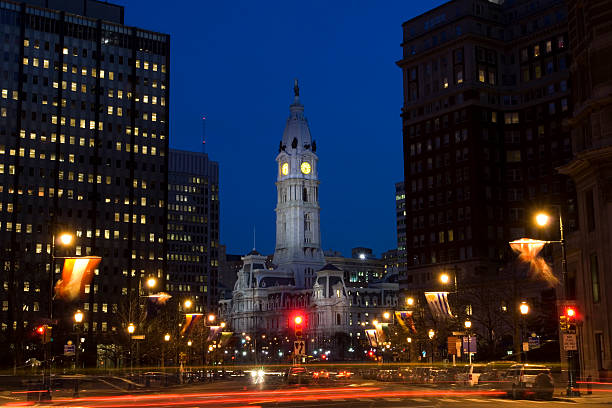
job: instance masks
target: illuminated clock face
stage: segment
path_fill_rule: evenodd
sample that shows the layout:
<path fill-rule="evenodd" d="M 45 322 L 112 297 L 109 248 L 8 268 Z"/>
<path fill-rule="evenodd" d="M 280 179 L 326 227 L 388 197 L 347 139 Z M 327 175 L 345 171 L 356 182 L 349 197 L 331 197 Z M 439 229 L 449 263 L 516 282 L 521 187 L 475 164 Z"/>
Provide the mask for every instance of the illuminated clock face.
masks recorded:
<path fill-rule="evenodd" d="M 310 163 L 305 161 L 306 162 L 302 162 L 301 167 L 300 167 L 303 174 L 310 174 L 311 170 L 311 166 Z"/>
<path fill-rule="evenodd" d="M 281 166 L 281 171 L 282 175 L 288 175 L 289 171 L 289 164 L 287 163 L 283 163 Z"/>

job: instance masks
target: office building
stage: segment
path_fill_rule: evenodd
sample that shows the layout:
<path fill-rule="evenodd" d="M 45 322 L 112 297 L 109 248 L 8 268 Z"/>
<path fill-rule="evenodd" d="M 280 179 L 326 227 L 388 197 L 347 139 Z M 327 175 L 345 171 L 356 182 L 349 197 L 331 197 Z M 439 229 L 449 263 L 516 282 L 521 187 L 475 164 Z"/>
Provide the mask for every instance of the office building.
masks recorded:
<path fill-rule="evenodd" d="M 65 344 L 65 334 L 73 331 L 73 313 L 79 308 L 86 314 L 81 328 L 86 339 L 84 359 L 94 365 L 99 344 L 114 344 L 132 316 L 142 277 L 154 275 L 162 281 L 166 254 L 166 217 L 170 56 L 170 36 L 124 25 L 124 7 L 93 0 L 16 2 L 1 0 L 0 5 L 3 51 L 0 69 L 0 237 L 2 252 L 0 329 L 5 342 L 2 353 L 11 353 L 6 359 L 20 364 L 33 326 L 44 318 L 55 327 L 52 348 Z M 50 286 L 60 278 L 60 261 L 51 261 L 53 256 L 96 255 L 103 259 L 82 298 L 70 304 L 56 299 L 50 309 Z M 57 243 L 53 254 L 52 237 L 68 231 L 75 237 L 72 247 L 64 248 Z"/>
<path fill-rule="evenodd" d="M 210 160 L 207 154 L 170 149 L 168 184 L 168 233 L 167 237 L 168 257 L 166 277 L 166 289 L 177 301 L 181 308 L 185 300 L 190 300 L 193 304 L 185 311 L 198 312 L 206 312 L 211 310 L 211 304 L 216 311 L 217 295 L 217 273 L 219 265 L 218 249 L 219 243 L 219 167 L 217 162 Z"/>
<path fill-rule="evenodd" d="M 460 282 L 475 281 L 500 274 L 500 268 L 512 259 L 508 243 L 512 239 L 535 235 L 532 216 L 536 210 L 554 205 L 562 205 L 568 231 L 576 227 L 575 191 L 571 179 L 553 170 L 571 159 L 571 144 L 568 130 L 562 123 L 572 115 L 569 81 L 569 55 L 566 4 L 562 0 L 526 1 L 454 0 L 403 23 L 403 57 L 398 63 L 403 72 L 404 100 L 402 115 L 404 145 L 407 267 L 402 287 L 436 288 L 438 274 L 445 270 L 454 273 Z"/>

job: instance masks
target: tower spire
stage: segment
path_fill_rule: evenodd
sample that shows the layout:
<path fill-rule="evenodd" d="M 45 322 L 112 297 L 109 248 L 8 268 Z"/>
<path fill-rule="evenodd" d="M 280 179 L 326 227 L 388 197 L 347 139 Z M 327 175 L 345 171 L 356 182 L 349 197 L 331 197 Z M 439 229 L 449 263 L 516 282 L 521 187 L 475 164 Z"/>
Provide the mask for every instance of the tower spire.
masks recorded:
<path fill-rule="evenodd" d="M 300 97 L 299 96 L 299 91 L 298 80 L 296 77 L 294 80 L 294 93 L 296 98 Z"/>

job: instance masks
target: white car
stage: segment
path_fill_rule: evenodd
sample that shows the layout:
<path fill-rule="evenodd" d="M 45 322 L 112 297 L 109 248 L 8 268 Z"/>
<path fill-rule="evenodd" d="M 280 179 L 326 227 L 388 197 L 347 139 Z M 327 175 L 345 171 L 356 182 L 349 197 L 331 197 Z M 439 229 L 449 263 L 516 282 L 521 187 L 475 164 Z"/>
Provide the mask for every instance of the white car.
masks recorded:
<path fill-rule="evenodd" d="M 478 385 L 480 376 L 484 371 L 485 367 L 482 365 L 466 365 L 463 369 L 457 376 L 457 381 L 458 383 L 472 387 Z"/>
<path fill-rule="evenodd" d="M 515 399 L 523 397 L 529 394 L 533 394 L 538 398 L 551 400 L 553 396 L 554 388 L 554 382 L 550 368 L 542 365 L 524 364 L 517 364 L 510 367 L 506 372 L 503 379 L 504 386 L 508 395 Z"/>

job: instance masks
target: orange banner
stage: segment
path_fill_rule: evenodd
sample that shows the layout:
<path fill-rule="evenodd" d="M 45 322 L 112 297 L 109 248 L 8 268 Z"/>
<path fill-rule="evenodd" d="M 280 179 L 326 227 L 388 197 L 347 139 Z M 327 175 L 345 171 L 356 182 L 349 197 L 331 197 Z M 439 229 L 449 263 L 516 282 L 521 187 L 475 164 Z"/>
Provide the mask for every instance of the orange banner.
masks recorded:
<path fill-rule="evenodd" d="M 102 257 L 91 256 L 86 257 L 73 257 L 65 259 L 62 274 L 62 278 L 55 284 L 55 297 L 69 301 L 79 298 L 85 292 L 85 286 L 91 282 L 94 271 L 101 261 Z"/>

